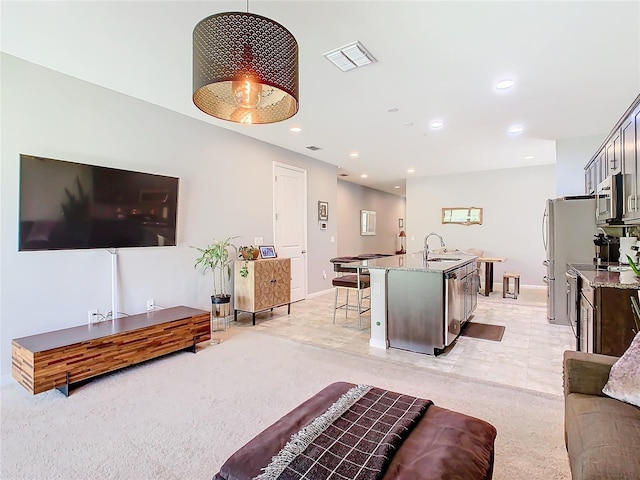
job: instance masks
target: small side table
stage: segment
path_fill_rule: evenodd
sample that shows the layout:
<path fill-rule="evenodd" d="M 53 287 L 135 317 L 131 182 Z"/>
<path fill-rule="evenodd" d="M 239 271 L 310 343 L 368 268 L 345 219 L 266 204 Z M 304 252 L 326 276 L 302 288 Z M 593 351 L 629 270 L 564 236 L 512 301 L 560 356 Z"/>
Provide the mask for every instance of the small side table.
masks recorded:
<path fill-rule="evenodd" d="M 489 296 L 489 293 L 493 291 L 493 264 L 497 262 L 503 262 L 508 259 L 505 257 L 478 257 L 477 262 L 485 264 L 485 276 L 483 294 L 485 296 Z"/>

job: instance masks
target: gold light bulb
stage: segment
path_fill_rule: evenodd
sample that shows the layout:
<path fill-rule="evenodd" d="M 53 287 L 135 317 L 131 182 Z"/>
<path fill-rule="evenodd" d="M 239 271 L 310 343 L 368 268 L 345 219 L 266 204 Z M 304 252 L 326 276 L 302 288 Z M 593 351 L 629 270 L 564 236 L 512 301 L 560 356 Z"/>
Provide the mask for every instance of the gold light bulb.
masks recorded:
<path fill-rule="evenodd" d="M 232 81 L 233 96 L 236 103 L 241 107 L 249 109 L 254 108 L 258 105 L 261 99 L 262 89 L 262 85 L 258 83 L 253 82 L 249 76 L 241 79 Z"/>

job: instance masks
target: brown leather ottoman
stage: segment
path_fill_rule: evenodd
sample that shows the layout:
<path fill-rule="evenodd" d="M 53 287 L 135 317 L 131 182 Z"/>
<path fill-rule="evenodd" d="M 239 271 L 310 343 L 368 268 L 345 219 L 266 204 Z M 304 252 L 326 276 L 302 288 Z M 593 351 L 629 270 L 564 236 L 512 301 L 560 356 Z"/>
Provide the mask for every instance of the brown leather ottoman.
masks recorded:
<path fill-rule="evenodd" d="M 431 405 L 395 454 L 382 478 L 386 480 L 396 479 L 409 480 L 488 480 L 492 479 L 496 429 L 485 421 L 446 409 Z M 262 470 L 289 440 L 291 436 L 310 423 L 330 406 L 343 394 L 356 385 L 350 383 L 340 382 L 329 385 L 259 434 L 231 456 L 214 476 L 214 480 L 248 480 L 258 475 Z"/>

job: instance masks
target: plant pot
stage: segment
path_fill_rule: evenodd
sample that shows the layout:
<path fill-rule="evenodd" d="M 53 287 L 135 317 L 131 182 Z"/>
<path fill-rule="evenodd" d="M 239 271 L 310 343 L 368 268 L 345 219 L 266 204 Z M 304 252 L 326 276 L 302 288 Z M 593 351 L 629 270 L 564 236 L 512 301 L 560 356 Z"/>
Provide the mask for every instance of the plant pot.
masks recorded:
<path fill-rule="evenodd" d="M 258 259 L 260 253 L 261 252 L 257 249 L 253 251 L 253 255 L 252 259 L 254 260 Z"/>
<path fill-rule="evenodd" d="M 231 296 L 226 294 L 221 295 L 212 295 L 211 298 L 212 305 L 211 316 L 211 344 L 216 344 L 220 343 L 220 339 L 214 339 L 214 332 L 222 331 L 226 331 L 227 323 L 227 319 L 230 315 L 230 304 Z"/>
<path fill-rule="evenodd" d="M 213 316 L 218 317 L 226 317 L 230 315 L 230 304 L 231 296 L 227 294 L 221 295 L 211 295 L 212 308 L 212 312 Z"/>

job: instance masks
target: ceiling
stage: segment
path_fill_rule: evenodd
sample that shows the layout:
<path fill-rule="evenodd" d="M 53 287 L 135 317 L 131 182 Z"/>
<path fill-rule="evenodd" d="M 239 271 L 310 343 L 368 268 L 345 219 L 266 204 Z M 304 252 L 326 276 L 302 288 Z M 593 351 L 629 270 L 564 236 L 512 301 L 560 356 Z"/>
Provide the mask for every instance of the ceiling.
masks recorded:
<path fill-rule="evenodd" d="M 499 1 L 282 1 L 250 0 L 248 11 L 272 18 L 290 30 L 298 41 L 300 68 L 300 111 L 288 121 L 267 125 L 241 125 L 210 118 L 192 103 L 192 30 L 206 16 L 225 11 L 246 11 L 246 1 L 15 1 L 1 1 L 1 51 L 66 74 L 340 167 L 345 180 L 396 194 L 403 194 L 406 178 L 555 163 L 555 140 L 608 133 L 640 91 L 640 1 Z M 378 62 L 343 73 L 322 55 L 358 39 Z M 517 82 L 507 91 L 495 90 L 495 83 L 506 78 Z M 515 136 L 506 133 L 515 123 L 523 126 L 523 133 Z M 428 128 L 431 120 L 440 118 L 445 125 L 436 131 Z M 302 127 L 301 133 L 290 133 L 292 125 Z M 313 145 L 321 148 L 315 152 L 305 148 Z"/>

